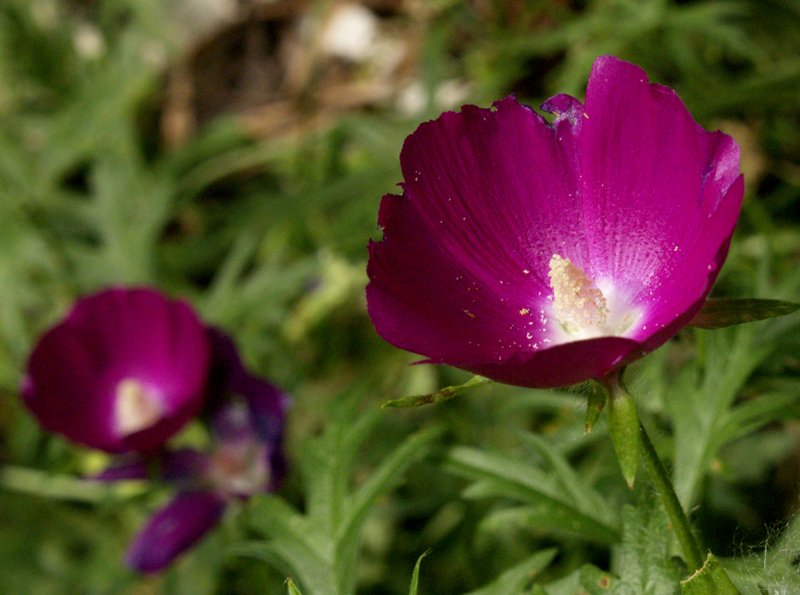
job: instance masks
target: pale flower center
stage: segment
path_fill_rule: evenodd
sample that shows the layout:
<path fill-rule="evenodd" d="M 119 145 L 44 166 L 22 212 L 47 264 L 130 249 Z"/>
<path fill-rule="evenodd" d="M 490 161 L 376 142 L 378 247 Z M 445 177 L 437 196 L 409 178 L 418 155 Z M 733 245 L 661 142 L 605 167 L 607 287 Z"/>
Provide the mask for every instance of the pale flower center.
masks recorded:
<path fill-rule="evenodd" d="M 217 487 L 224 492 L 242 495 L 251 495 L 264 489 L 269 480 L 270 470 L 267 464 L 265 447 L 252 439 L 244 439 L 236 443 L 222 445 L 213 453 L 209 473 L 210 481 Z"/>
<path fill-rule="evenodd" d="M 124 437 L 151 427 L 161 420 L 166 412 L 163 401 L 159 397 L 137 380 L 132 378 L 125 378 L 117 385 L 115 407 L 115 421 L 117 434 Z"/>
<path fill-rule="evenodd" d="M 604 334 L 604 328 L 609 312 L 606 298 L 593 280 L 579 267 L 558 255 L 553 255 L 549 265 L 550 286 L 553 290 L 554 307 L 558 321 L 567 333 L 574 336 L 598 336 Z"/>

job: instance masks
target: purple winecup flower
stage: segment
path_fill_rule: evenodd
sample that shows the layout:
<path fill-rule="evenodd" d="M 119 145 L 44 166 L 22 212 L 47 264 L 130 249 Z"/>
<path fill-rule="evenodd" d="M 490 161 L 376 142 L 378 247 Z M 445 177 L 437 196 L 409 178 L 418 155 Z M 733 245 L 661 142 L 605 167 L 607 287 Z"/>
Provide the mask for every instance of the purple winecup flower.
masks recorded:
<path fill-rule="evenodd" d="M 384 195 L 378 215 L 384 239 L 370 243 L 368 309 L 378 334 L 397 347 L 427 356 L 427 363 L 449 364 L 504 383 L 529 387 L 558 387 L 608 375 L 666 342 L 701 309 L 726 256 L 744 193 L 737 144 L 726 134 L 702 130 L 672 90 L 649 82 L 640 67 L 603 55 L 594 62 L 584 102 L 563 94 L 544 102 L 542 109 L 555 115 L 552 123 L 510 97 L 495 103 L 491 110 L 468 105 L 423 124 L 406 140 L 400 155 L 403 195 Z"/>
<path fill-rule="evenodd" d="M 168 299 L 154 290 L 143 288 L 113 288 L 90 296 L 79 301 L 65 319 L 42 337 L 30 357 L 22 391 L 23 399 L 43 427 L 81 444 L 111 452 L 157 450 L 189 420 L 197 414 L 203 406 L 210 359 L 210 342 L 203 324 L 186 303 Z"/>
<path fill-rule="evenodd" d="M 284 473 L 285 465 L 281 446 L 285 413 L 288 402 L 287 396 L 274 386 L 259 378 L 250 375 L 242 365 L 232 340 L 217 329 L 209 328 L 208 332 L 212 348 L 212 363 L 208 386 L 209 419 L 213 444 L 209 454 L 188 450 L 160 453 L 147 460 L 136 458 L 104 471 L 96 479 L 107 481 L 130 479 L 147 479 L 155 468 L 160 478 L 177 488 L 179 492 L 173 501 L 156 513 L 134 539 L 126 556 L 127 565 L 140 572 L 149 573 L 160 571 L 205 535 L 219 520 L 229 502 L 276 489 Z"/>

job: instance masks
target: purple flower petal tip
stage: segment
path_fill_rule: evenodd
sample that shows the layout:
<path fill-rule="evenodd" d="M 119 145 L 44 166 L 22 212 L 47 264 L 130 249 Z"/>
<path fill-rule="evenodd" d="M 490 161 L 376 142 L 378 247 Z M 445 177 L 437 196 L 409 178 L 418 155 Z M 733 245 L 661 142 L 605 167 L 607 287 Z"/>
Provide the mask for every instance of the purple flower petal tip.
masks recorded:
<path fill-rule="evenodd" d="M 559 387 L 606 375 L 663 344 L 691 320 L 704 302 L 725 259 L 744 193 L 737 145 L 729 136 L 700 128 L 672 89 L 650 83 L 641 68 L 609 56 L 598 57 L 589 78 L 585 103 L 566 95 L 556 95 L 541 106 L 556 117 L 550 122 L 510 97 L 497 102 L 491 110 L 468 106 L 421 125 L 405 142 L 400 157 L 404 194 L 384 196 L 378 215 L 384 238 L 369 245 L 367 297 L 369 313 L 379 335 L 397 347 L 510 384 L 531 387 Z"/>
<path fill-rule="evenodd" d="M 210 353 L 209 341 L 202 323 L 186 303 L 168 299 L 157 292 L 146 288 L 114 288 L 90 296 L 79 301 L 65 319 L 42 337 L 30 357 L 22 391 L 23 400 L 45 428 L 62 434 L 73 441 L 110 452 L 139 451 L 154 451 L 198 412 L 203 405 Z"/>
<path fill-rule="evenodd" d="M 133 541 L 126 555 L 126 563 L 133 569 L 142 573 L 153 573 L 162 570 L 179 555 L 191 547 L 218 522 L 225 508 L 224 500 L 212 492 L 201 491 L 181 494 L 164 508 L 156 513 Z"/>

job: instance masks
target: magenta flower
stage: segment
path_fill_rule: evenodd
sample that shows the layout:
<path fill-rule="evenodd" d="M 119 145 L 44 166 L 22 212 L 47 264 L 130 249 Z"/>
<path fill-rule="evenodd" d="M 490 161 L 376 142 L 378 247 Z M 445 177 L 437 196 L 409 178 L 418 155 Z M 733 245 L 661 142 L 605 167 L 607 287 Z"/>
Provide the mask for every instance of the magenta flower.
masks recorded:
<path fill-rule="evenodd" d="M 649 83 L 644 71 L 633 65 L 605 55 L 596 60 L 589 79 L 585 105 L 565 94 L 546 101 L 541 108 L 555 115 L 552 124 L 511 97 L 495 103 L 493 110 L 470 106 L 423 124 L 406 140 L 400 158 L 404 180 L 402 196 L 386 195 L 378 215 L 384 239 L 370 244 L 368 311 L 379 334 L 395 346 L 427 356 L 427 362 L 453 365 L 504 383 L 530 387 L 558 387 L 605 376 L 665 343 L 700 310 L 725 259 L 744 193 L 737 145 L 729 136 L 700 128 L 672 89 Z"/>
<path fill-rule="evenodd" d="M 170 300 L 155 291 L 143 288 L 131 289 L 115 288 L 98 293 L 79 301 L 65 319 L 42 337 L 30 357 L 22 391 L 23 399 L 43 427 L 81 444 L 111 452 L 156 450 L 200 410 L 203 404 L 210 359 L 210 346 L 205 327 L 186 303 Z"/>
<path fill-rule="evenodd" d="M 211 432 L 214 444 L 209 454 L 191 450 L 168 452 L 146 459 L 138 456 L 126 463 L 107 470 L 97 478 L 104 481 L 148 478 L 154 462 L 158 464 L 161 478 L 178 489 L 178 495 L 165 507 L 156 513 L 134 539 L 127 552 L 126 561 L 131 568 L 144 573 L 158 572 L 202 538 L 219 520 L 229 502 L 276 489 L 283 476 L 285 465 L 281 446 L 284 420 L 288 399 L 279 389 L 261 379 L 249 374 L 242 365 L 231 340 L 216 329 L 208 329 L 212 347 L 212 369 L 209 384 Z"/>

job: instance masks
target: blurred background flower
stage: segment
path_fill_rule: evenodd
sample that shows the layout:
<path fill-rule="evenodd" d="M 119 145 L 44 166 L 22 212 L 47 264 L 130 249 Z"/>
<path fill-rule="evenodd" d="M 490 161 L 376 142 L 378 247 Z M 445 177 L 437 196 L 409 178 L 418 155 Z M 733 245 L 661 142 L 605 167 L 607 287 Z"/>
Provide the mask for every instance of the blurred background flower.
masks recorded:
<path fill-rule="evenodd" d="M 96 477 L 102 481 L 159 479 L 176 488 L 178 493 L 171 502 L 154 514 L 134 539 L 125 558 L 128 565 L 140 572 L 150 573 L 162 570 L 180 554 L 193 545 L 217 523 L 229 502 L 276 489 L 286 471 L 282 443 L 285 410 L 288 404 L 288 398 L 271 384 L 248 374 L 241 364 L 232 341 L 217 329 L 208 329 L 212 340 L 212 360 L 214 364 L 209 384 L 207 413 L 211 428 L 211 444 L 207 453 L 189 449 L 162 452 L 145 459 L 141 458 L 111 467 Z"/>
<path fill-rule="evenodd" d="M 46 333 L 40 340 L 31 354 L 22 390 L 23 399 L 42 425 L 50 431 L 60 433 L 78 443 L 110 452 L 157 450 L 201 410 L 204 403 L 210 356 L 210 343 L 203 325 L 191 308 L 184 302 L 170 300 L 154 290 L 143 288 L 113 288 L 79 300 L 64 320 Z"/>

